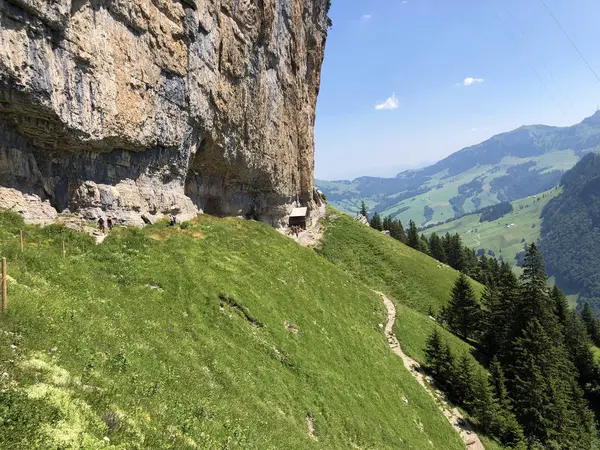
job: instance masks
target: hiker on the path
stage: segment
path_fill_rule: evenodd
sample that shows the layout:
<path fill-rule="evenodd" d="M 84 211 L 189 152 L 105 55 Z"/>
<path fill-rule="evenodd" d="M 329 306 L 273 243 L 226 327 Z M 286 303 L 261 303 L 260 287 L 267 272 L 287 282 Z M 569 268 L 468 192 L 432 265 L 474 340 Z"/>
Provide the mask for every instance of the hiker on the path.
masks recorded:
<path fill-rule="evenodd" d="M 111 231 L 113 227 L 113 221 L 111 217 L 108 217 L 107 220 L 107 226 L 109 231 Z"/>
<path fill-rule="evenodd" d="M 171 215 L 170 218 L 170 224 L 168 225 L 173 226 L 177 225 L 176 224 L 177 219 L 176 219 L 175 215 Z"/>
<path fill-rule="evenodd" d="M 100 217 L 98 221 L 98 224 L 100 231 L 104 231 L 105 229 L 105 221 L 103 217 Z"/>

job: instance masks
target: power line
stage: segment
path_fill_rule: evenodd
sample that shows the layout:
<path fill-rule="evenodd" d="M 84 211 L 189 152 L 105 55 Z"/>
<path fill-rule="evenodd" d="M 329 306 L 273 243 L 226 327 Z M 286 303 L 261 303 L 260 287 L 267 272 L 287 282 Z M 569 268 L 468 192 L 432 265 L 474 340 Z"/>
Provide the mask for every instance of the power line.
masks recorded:
<path fill-rule="evenodd" d="M 558 83 L 554 77 L 551 70 L 548 67 L 542 58 L 541 64 L 548 74 L 552 82 L 556 85 L 559 95 L 565 98 L 571 107 L 576 116 L 580 116 L 574 104 L 571 100 L 569 96 L 563 91 Z M 507 6 L 506 11 L 507 13 L 518 28 L 520 33 L 522 37 L 526 38 L 525 32 L 523 28 L 519 22 Z"/>
<path fill-rule="evenodd" d="M 562 32 L 566 37 L 576 51 L 600 84 L 600 78 L 588 61 L 584 56 L 575 43 L 566 31 L 565 29 L 551 10 L 547 4 L 544 0 L 539 0 L 545 8 L 556 24 Z"/>
<path fill-rule="evenodd" d="M 544 87 L 551 99 L 564 116 L 567 121 L 571 126 L 573 123 L 549 88 L 547 84 L 540 75 L 536 68 L 530 63 L 530 68 L 534 73 L 541 85 Z M 528 60 L 527 56 L 513 35 L 509 33 L 511 39 L 525 60 Z M 491 7 L 497 20 L 499 21 L 502 26 L 504 25 L 498 11 L 493 4 L 493 0 L 489 0 L 488 3 Z"/>

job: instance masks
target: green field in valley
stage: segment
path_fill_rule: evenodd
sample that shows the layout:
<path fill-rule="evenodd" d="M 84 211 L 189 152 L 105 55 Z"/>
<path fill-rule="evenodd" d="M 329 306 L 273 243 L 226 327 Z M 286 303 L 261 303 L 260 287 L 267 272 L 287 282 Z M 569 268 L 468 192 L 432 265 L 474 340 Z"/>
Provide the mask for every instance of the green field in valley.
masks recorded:
<path fill-rule="evenodd" d="M 434 232 L 442 236 L 447 232 L 452 234 L 459 233 L 465 245 L 476 250 L 483 249 L 487 251 L 491 250 L 496 257 L 505 261 L 514 267 L 518 261 L 514 257 L 522 251 L 525 245 L 534 242 L 539 238 L 541 222 L 540 215 L 544 207 L 549 201 L 560 193 L 560 189 L 556 188 L 541 194 L 514 201 L 513 206 L 513 212 L 491 222 L 480 222 L 480 214 L 472 214 L 425 230 L 426 236 Z"/>

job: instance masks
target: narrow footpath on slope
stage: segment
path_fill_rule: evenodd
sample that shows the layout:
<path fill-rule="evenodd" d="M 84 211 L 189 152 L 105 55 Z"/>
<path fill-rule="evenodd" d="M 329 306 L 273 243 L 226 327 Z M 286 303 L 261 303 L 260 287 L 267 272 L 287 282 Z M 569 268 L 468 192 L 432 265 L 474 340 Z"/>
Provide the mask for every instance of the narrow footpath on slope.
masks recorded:
<path fill-rule="evenodd" d="M 390 348 L 397 356 L 401 358 L 406 368 L 435 401 L 446 418 L 457 431 L 465 443 L 467 450 L 484 450 L 484 446 L 476 433 L 474 433 L 470 425 L 456 407 L 452 407 L 445 398 L 436 391 L 431 389 L 426 382 L 419 363 L 405 354 L 402 349 L 393 331 L 393 327 L 396 319 L 396 311 L 394 303 L 383 293 L 375 291 L 382 298 L 387 311 L 387 322 L 385 328 L 385 332 Z"/>

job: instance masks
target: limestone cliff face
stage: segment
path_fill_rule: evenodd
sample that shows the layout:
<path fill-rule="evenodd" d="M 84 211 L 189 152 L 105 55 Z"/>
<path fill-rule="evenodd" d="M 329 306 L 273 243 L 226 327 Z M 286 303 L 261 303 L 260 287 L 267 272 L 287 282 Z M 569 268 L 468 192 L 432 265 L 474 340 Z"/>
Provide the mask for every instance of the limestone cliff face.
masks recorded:
<path fill-rule="evenodd" d="M 313 193 L 313 128 L 327 28 L 327 0 L 0 0 L 0 197 L 17 192 L 47 200 L 57 210 L 79 211 L 91 217 L 103 210 L 132 224 L 173 213 L 191 217 L 199 209 L 212 214 L 253 216 L 274 224 L 287 214 L 293 202 L 311 204 Z"/>

